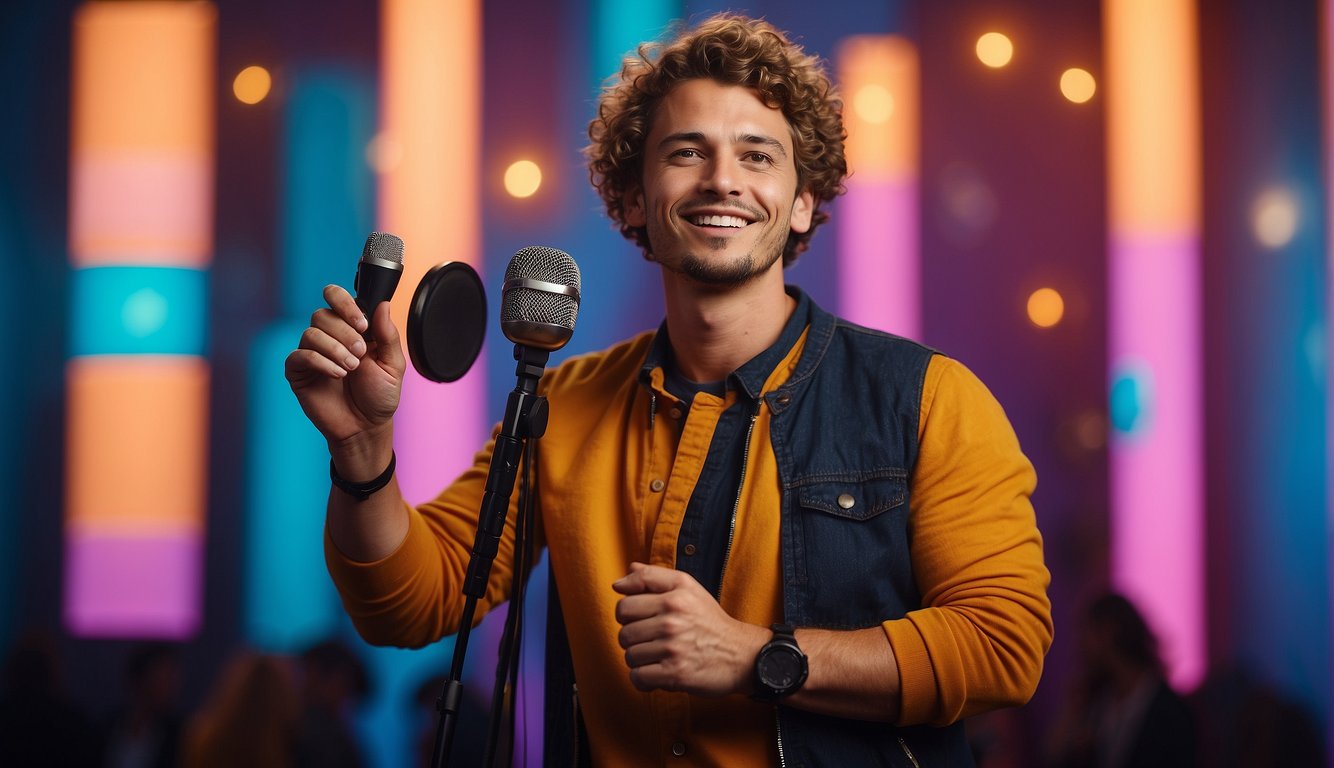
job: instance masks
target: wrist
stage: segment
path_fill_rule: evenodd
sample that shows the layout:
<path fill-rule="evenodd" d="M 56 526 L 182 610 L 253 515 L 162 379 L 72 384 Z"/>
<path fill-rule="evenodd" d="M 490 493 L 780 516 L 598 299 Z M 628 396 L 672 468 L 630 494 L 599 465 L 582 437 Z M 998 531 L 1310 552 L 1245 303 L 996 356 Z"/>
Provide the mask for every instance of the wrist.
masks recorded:
<path fill-rule="evenodd" d="M 333 469 L 339 477 L 350 483 L 359 484 L 370 482 L 382 474 L 393 458 L 394 454 L 393 449 L 392 428 L 387 424 L 383 429 L 371 430 L 337 442 L 330 442 L 328 446 Z"/>

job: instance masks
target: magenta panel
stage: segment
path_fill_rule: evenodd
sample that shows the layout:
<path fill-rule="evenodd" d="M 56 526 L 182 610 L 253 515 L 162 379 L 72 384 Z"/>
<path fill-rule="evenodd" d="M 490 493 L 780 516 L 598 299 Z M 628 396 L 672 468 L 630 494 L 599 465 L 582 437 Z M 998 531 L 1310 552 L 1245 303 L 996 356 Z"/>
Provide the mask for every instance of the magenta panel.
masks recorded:
<path fill-rule="evenodd" d="M 1187 690 L 1198 684 L 1207 669 L 1203 579 L 1203 475 L 1200 300 L 1198 265 L 1200 244 L 1197 235 L 1113 235 L 1109 254 L 1110 340 L 1114 430 L 1111 448 L 1111 575 L 1114 586 L 1139 605 L 1160 638 L 1173 683 Z"/>
<path fill-rule="evenodd" d="M 67 528 L 65 624 L 76 636 L 91 637 L 186 639 L 200 628 L 202 538 L 196 529 L 165 533 L 128 529 L 121 533 L 81 530 L 77 525 Z"/>
<path fill-rule="evenodd" d="M 839 314 L 855 323 L 915 339 L 920 339 L 921 329 L 918 193 L 915 179 L 905 178 L 885 181 L 848 179 L 846 195 L 839 201 L 837 252 L 839 276 Z"/>
<path fill-rule="evenodd" d="M 404 498 L 413 505 L 430 500 L 471 465 L 475 454 L 489 434 L 490 426 L 501 419 L 502 413 L 486 414 L 485 369 L 479 363 L 459 381 L 446 384 L 435 383 L 422 378 L 410 364 L 405 377 L 394 437 L 397 460 L 396 474 Z M 485 361 L 487 353 L 483 350 L 478 361 Z"/>

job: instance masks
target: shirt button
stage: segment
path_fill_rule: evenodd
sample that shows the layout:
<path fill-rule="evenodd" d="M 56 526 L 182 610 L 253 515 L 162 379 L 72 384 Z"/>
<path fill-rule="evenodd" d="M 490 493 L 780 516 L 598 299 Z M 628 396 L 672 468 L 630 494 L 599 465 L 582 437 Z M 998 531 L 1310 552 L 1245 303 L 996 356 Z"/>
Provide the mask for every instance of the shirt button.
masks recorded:
<path fill-rule="evenodd" d="M 663 480 L 659 479 L 655 479 L 650 482 L 650 487 L 653 492 L 661 492 L 665 488 L 665 484 Z"/>
<path fill-rule="evenodd" d="M 682 416 L 683 412 L 680 407 L 674 407 L 670 410 L 669 414 L 671 418 L 679 420 Z"/>
<path fill-rule="evenodd" d="M 837 500 L 838 505 L 843 509 L 847 510 L 852 509 L 855 505 L 855 500 L 852 495 L 845 493 L 839 496 Z"/>
<path fill-rule="evenodd" d="M 685 742 L 681 741 L 675 741 L 671 746 L 671 751 L 674 756 L 679 757 L 685 756 L 687 749 Z"/>
<path fill-rule="evenodd" d="M 685 555 L 690 556 L 694 555 L 697 552 L 695 544 L 687 544 L 683 549 Z"/>

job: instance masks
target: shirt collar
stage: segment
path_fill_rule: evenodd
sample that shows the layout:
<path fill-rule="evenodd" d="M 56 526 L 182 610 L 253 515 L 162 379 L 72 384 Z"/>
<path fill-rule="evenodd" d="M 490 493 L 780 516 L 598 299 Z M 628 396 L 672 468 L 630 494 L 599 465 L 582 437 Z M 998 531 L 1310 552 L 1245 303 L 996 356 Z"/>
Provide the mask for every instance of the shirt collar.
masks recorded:
<path fill-rule="evenodd" d="M 797 301 L 797 305 L 777 339 L 772 345 L 729 374 L 726 379 L 728 388 L 741 390 L 753 399 L 758 399 L 762 392 L 764 384 L 775 367 L 784 360 L 811 320 L 811 302 L 806 294 L 795 286 L 786 286 L 785 291 Z M 640 381 L 649 385 L 651 372 L 658 367 L 668 370 L 675 366 L 665 318 L 654 337 L 639 375 Z"/>

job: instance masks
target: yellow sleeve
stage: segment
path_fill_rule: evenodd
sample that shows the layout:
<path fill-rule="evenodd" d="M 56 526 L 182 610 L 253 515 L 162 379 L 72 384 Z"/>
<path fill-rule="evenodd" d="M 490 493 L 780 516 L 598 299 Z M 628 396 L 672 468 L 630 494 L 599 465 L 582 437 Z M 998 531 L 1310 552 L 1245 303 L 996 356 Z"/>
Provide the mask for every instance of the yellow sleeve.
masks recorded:
<path fill-rule="evenodd" d="M 927 368 L 921 403 L 918 461 L 911 481 L 910 530 L 914 573 L 922 595 L 922 608 L 883 625 L 896 656 L 902 685 L 900 724 L 945 724 L 994 708 L 1021 704 L 1030 698 L 1042 673 L 1043 659 L 1053 637 L 1047 590 L 1050 577 L 1043 561 L 1042 544 L 1030 498 L 1037 480 L 1000 405 L 977 377 L 958 362 L 936 354 Z"/>
<path fill-rule="evenodd" d="M 409 531 L 397 550 L 377 562 L 361 563 L 348 559 L 336 546 L 325 528 L 324 543 L 326 564 L 346 610 L 359 633 L 370 644 L 420 648 L 458 630 L 464 606 L 462 587 L 470 561 L 494 438 L 475 456 L 473 465 L 433 501 L 409 509 Z M 499 547 L 489 575 L 485 597 L 478 601 L 474 625 L 494 606 L 508 599 L 512 574 L 518 488 L 516 484 Z M 541 547 L 540 530 L 535 547 Z"/>

